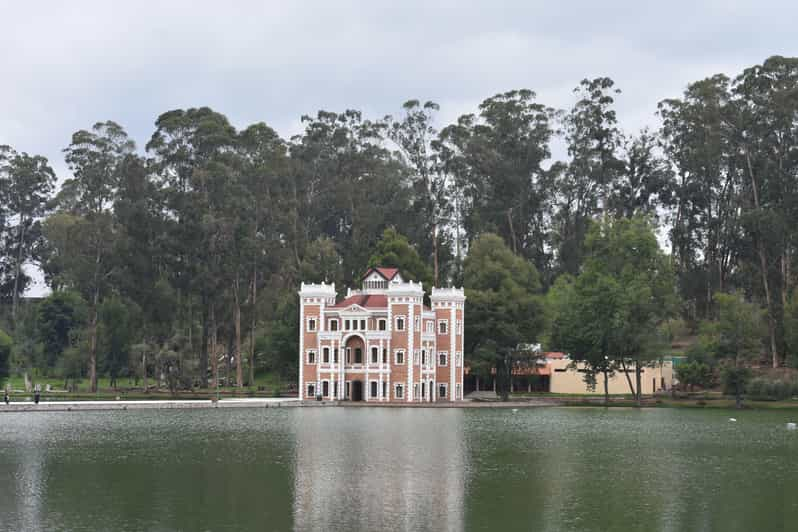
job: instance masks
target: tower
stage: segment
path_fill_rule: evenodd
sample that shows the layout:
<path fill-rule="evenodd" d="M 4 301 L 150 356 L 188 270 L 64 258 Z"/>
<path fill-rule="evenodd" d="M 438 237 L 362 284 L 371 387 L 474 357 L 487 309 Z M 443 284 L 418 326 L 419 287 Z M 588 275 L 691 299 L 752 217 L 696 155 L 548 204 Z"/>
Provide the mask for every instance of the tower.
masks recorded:
<path fill-rule="evenodd" d="M 318 362 L 320 354 L 320 338 L 326 327 L 324 316 L 324 310 L 327 305 L 334 305 L 336 296 L 334 283 L 329 284 L 323 283 L 318 284 L 308 283 L 302 283 L 299 293 L 300 304 L 299 321 L 299 397 L 307 395 L 307 384 L 313 384 L 313 395 L 320 393 L 321 385 L 319 381 Z"/>
<path fill-rule="evenodd" d="M 447 384 L 450 400 L 462 400 L 464 365 L 463 357 L 464 323 L 464 312 L 465 296 L 463 288 L 432 288 L 431 299 L 432 309 L 435 315 L 435 324 L 437 367 L 436 382 Z"/>

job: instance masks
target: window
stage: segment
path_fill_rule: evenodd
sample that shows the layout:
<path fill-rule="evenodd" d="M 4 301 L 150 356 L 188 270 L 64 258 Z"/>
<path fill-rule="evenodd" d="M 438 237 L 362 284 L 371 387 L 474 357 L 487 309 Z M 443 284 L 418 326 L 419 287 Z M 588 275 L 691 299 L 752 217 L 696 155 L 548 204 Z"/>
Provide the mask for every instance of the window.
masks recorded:
<path fill-rule="evenodd" d="M 426 323 L 426 333 L 433 334 L 434 332 L 434 322 L 430 320 L 427 320 Z"/>
<path fill-rule="evenodd" d="M 373 398 L 377 398 L 378 390 L 378 382 L 376 381 L 371 381 L 370 384 L 370 397 Z"/>
<path fill-rule="evenodd" d="M 333 384 L 333 398 L 338 398 L 338 381 L 335 381 Z"/>
<path fill-rule="evenodd" d="M 422 365 L 426 365 L 427 363 L 426 350 L 422 350 L 421 353 L 421 363 Z"/>
<path fill-rule="evenodd" d="M 442 399 L 445 399 L 447 395 L 447 385 L 443 383 L 440 383 L 438 387 L 438 397 Z"/>
<path fill-rule="evenodd" d="M 387 398 L 387 383 L 388 382 L 384 381 L 382 383 L 382 393 L 381 397 L 386 398 Z"/>
<path fill-rule="evenodd" d="M 379 363 L 379 351 L 377 347 L 372 347 L 371 350 L 371 364 L 375 364 Z"/>
<path fill-rule="evenodd" d="M 446 320 L 439 320 L 438 323 L 438 330 L 439 334 L 447 334 L 448 326 L 448 321 Z"/>
<path fill-rule="evenodd" d="M 455 399 L 462 399 L 461 390 L 461 386 L 458 382 L 458 384 L 456 384 L 455 397 Z"/>
<path fill-rule="evenodd" d="M 404 363 L 404 351 L 400 350 L 399 350 L 395 352 L 396 364 L 399 365 L 403 365 Z"/>
<path fill-rule="evenodd" d="M 415 350 L 413 354 L 413 363 L 414 365 L 418 365 L 419 363 L 419 351 L 417 350 Z"/>
<path fill-rule="evenodd" d="M 307 386 L 307 397 L 315 397 L 315 384 L 310 382 Z"/>
<path fill-rule="evenodd" d="M 360 320 L 360 329 L 363 330 L 367 330 L 366 324 L 366 320 Z"/>
<path fill-rule="evenodd" d="M 439 352 L 438 355 L 438 365 L 441 366 L 446 366 L 447 364 L 447 352 Z"/>
<path fill-rule="evenodd" d="M 403 331 L 405 326 L 405 322 L 404 317 L 400 316 L 396 318 L 396 330 L 399 331 Z"/>
<path fill-rule="evenodd" d="M 426 396 L 426 384 L 427 383 L 423 382 L 421 384 L 421 397 L 423 400 Z"/>
<path fill-rule="evenodd" d="M 383 364 L 387 364 L 388 362 L 388 350 L 385 348 L 384 347 L 382 354 L 382 360 Z"/>
<path fill-rule="evenodd" d="M 323 347 L 322 363 L 327 364 L 329 364 L 330 360 L 330 351 L 328 347 Z"/>
<path fill-rule="evenodd" d="M 352 330 L 357 330 L 358 328 L 358 320 L 352 320 Z"/>
<path fill-rule="evenodd" d="M 312 351 L 312 350 L 307 352 L 307 358 L 308 364 L 315 364 L 316 362 L 316 355 L 315 351 Z"/>
<path fill-rule="evenodd" d="M 386 320 L 384 319 L 380 319 L 378 322 L 378 327 L 379 331 L 385 331 L 386 329 Z"/>
<path fill-rule="evenodd" d="M 338 329 L 338 320 L 330 320 L 329 323 L 329 330 L 332 331 L 337 331 Z"/>
<path fill-rule="evenodd" d="M 325 397 L 329 397 L 329 381 L 325 380 L 326 381 L 322 381 L 322 395 Z"/>
<path fill-rule="evenodd" d="M 310 332 L 314 332 L 316 329 L 316 319 L 314 318 L 308 318 L 307 326 L 307 330 Z"/>
<path fill-rule="evenodd" d="M 351 364 L 351 348 L 347 347 L 345 351 L 345 363 L 347 364 Z"/>
<path fill-rule="evenodd" d="M 411 400 L 414 400 L 418 398 L 419 396 L 418 384 L 417 383 L 413 385 L 413 394 L 411 398 Z"/>
<path fill-rule="evenodd" d="M 345 398 L 347 398 L 347 400 L 350 396 L 350 388 L 351 384 L 350 381 L 346 381 L 345 384 Z"/>
<path fill-rule="evenodd" d="M 462 365 L 462 354 L 461 352 L 457 352 L 456 355 L 456 366 L 459 367 Z"/>
<path fill-rule="evenodd" d="M 350 320 L 345 320 L 344 323 L 344 327 L 346 331 L 350 330 Z"/>
<path fill-rule="evenodd" d="M 333 351 L 333 362 L 336 364 L 338 364 L 339 360 L 338 356 L 339 354 L 339 350 L 338 348 L 334 348 Z"/>
<path fill-rule="evenodd" d="M 398 399 L 403 399 L 404 392 L 403 385 L 398 383 L 395 387 L 395 398 Z"/>
<path fill-rule="evenodd" d="M 414 330 L 420 332 L 420 318 L 419 316 L 415 316 L 414 321 Z"/>
<path fill-rule="evenodd" d="M 355 348 L 354 358 L 355 357 L 354 363 L 357 364 L 362 364 L 363 362 L 363 358 L 362 349 L 360 348 Z"/>
<path fill-rule="evenodd" d="M 457 327 L 456 332 L 459 336 L 460 335 L 463 333 L 463 321 L 461 320 L 457 320 Z"/>

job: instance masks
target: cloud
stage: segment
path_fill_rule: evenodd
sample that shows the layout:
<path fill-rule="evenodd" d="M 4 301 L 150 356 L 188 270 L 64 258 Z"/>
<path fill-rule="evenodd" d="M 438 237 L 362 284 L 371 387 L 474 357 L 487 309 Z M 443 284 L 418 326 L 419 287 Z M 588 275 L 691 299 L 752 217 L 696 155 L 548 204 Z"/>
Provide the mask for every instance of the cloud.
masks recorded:
<path fill-rule="evenodd" d="M 584 77 L 610 75 L 624 92 L 618 99 L 618 115 L 623 127 L 631 132 L 645 125 L 656 126 L 656 104 L 661 99 L 678 95 L 689 82 L 720 72 L 733 75 L 773 54 L 795 55 L 794 21 L 798 19 L 798 4 L 790 1 L 686 1 L 658 2 L 430 1 L 408 0 L 401 2 L 323 1 L 277 2 L 143 1 L 126 3 L 93 1 L 57 2 L 33 0 L 4 4 L 0 44 L 0 141 L 21 150 L 46 155 L 61 176 L 69 175 L 61 151 L 74 131 L 111 118 L 124 126 L 143 150 L 158 115 L 170 109 L 206 105 L 226 114 L 238 127 L 264 120 L 286 137 L 301 131 L 300 116 L 324 109 L 358 108 L 373 117 L 400 112 L 400 104 L 411 97 L 440 103 L 442 123 L 474 110 L 482 99 L 513 88 L 531 88 L 546 105 L 565 108 L 574 101 L 570 90 Z"/>

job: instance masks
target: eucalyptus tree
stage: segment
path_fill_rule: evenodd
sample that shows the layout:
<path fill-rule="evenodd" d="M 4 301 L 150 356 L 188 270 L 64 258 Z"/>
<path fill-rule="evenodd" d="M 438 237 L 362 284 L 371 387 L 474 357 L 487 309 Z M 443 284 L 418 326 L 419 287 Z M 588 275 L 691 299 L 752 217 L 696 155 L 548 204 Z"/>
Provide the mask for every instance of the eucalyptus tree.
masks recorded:
<path fill-rule="evenodd" d="M 287 155 L 287 144 L 271 127 L 261 122 L 249 126 L 238 135 L 238 150 L 242 160 L 241 179 L 244 186 L 244 199 L 247 204 L 243 205 L 242 213 L 247 213 L 248 228 L 241 228 L 247 238 L 245 253 L 249 271 L 248 311 L 250 315 L 249 376 L 250 386 L 254 383 L 256 368 L 256 355 L 255 348 L 259 314 L 258 295 L 260 290 L 271 276 L 280 274 L 282 260 L 286 258 L 284 241 L 286 217 L 282 209 L 283 201 L 284 182 L 289 174 L 289 161 Z M 273 294 L 266 293 L 266 298 L 271 298 Z"/>
<path fill-rule="evenodd" d="M 773 56 L 759 65 L 748 68 L 734 80 L 732 91 L 735 112 L 730 119 L 730 134 L 741 171 L 746 204 L 742 224 L 753 243 L 766 307 L 772 365 L 776 367 L 783 362 L 783 310 L 787 304 L 792 285 L 791 262 L 796 249 L 795 219 L 798 214 L 798 89 L 798 59 Z"/>
<path fill-rule="evenodd" d="M 297 174 L 291 186 L 290 207 L 295 212 L 296 238 L 302 238 L 307 243 L 320 236 L 330 237 L 337 245 L 343 260 L 346 281 L 351 282 L 359 276 L 374 244 L 386 226 L 406 223 L 410 193 L 404 182 L 405 168 L 384 145 L 388 126 L 384 121 L 365 120 L 359 111 L 349 110 L 339 114 L 320 110 L 315 118 L 304 116 L 305 131 L 292 139 L 290 152 Z M 298 255 L 295 262 L 300 265 L 302 257 Z"/>
<path fill-rule="evenodd" d="M 746 254 L 742 248 L 740 220 L 742 182 L 734 146 L 728 130 L 729 118 L 734 114 L 730 91 L 730 79 L 724 75 L 717 75 L 688 85 L 681 98 L 668 99 L 659 103 L 659 113 L 663 121 L 661 136 L 666 154 L 675 169 L 674 208 L 670 221 L 670 236 L 672 253 L 679 277 L 682 297 L 695 309 L 691 317 L 695 320 L 713 316 L 713 293 L 727 289 L 731 282 L 740 256 Z"/>
<path fill-rule="evenodd" d="M 169 111 L 159 116 L 155 123 L 156 129 L 146 147 L 152 158 L 152 168 L 157 174 L 164 200 L 170 264 L 168 264 L 171 280 L 177 291 L 178 323 L 187 343 L 186 348 L 192 352 L 197 344 L 194 336 L 196 306 L 198 302 L 202 339 L 199 343 L 199 382 L 201 387 L 207 387 L 209 329 L 216 300 L 228 287 L 222 278 L 224 250 L 219 247 L 229 242 L 227 227 L 221 214 L 225 199 L 225 189 L 237 168 L 236 131 L 225 116 L 206 107 Z"/>
<path fill-rule="evenodd" d="M 419 100 L 409 100 L 402 105 L 405 113 L 399 121 L 387 116 L 385 121 L 391 123 L 387 135 L 398 147 L 405 166 L 410 170 L 411 202 L 411 217 L 403 228 L 418 246 L 422 257 L 431 257 L 433 272 L 432 281 L 436 287 L 440 285 L 440 269 L 447 270 L 446 266 L 451 259 L 451 224 L 452 208 L 450 180 L 441 163 L 439 155 L 434 148 L 438 132 L 434 126 L 435 115 L 439 110 L 439 105 L 429 100 L 422 104 Z"/>
<path fill-rule="evenodd" d="M 8 146 L 0 146 L 0 228 L 0 298 L 10 297 L 12 303 L 11 307 L 12 325 L 16 323 L 17 310 L 19 297 L 25 290 L 30 280 L 22 268 L 25 263 L 36 258 L 37 250 L 41 243 L 41 233 L 40 218 L 46 213 L 56 180 L 55 174 L 45 157 L 16 152 Z"/>
<path fill-rule="evenodd" d="M 659 220 L 661 215 L 666 214 L 673 204 L 674 187 L 674 176 L 669 161 L 660 153 L 658 137 L 647 129 L 643 129 L 638 135 L 624 139 L 619 157 L 623 165 L 616 178 L 610 185 L 610 193 L 607 199 L 608 210 L 616 217 L 632 218 L 636 215 L 644 215 L 653 220 Z"/>
<path fill-rule="evenodd" d="M 64 150 L 66 160 L 74 177 L 65 184 L 73 198 L 71 215 L 74 223 L 64 234 L 69 235 L 69 241 L 50 238 L 56 250 L 55 262 L 60 263 L 59 269 L 65 284 L 73 286 L 82 293 L 89 306 L 88 331 L 89 375 L 91 392 L 97 391 L 97 334 L 98 312 L 102 297 L 109 288 L 109 279 L 114 272 L 114 258 L 112 253 L 115 237 L 114 221 L 111 207 L 117 191 L 125 159 L 134 153 L 135 145 L 121 126 L 111 121 L 96 123 L 91 130 L 81 130 L 73 134 L 71 144 Z M 54 231 L 51 236 L 63 235 Z"/>
<path fill-rule="evenodd" d="M 558 270 L 576 275 L 582 262 L 584 251 L 584 240 L 592 218 L 610 209 L 609 200 L 610 192 L 617 179 L 624 171 L 624 164 L 619 155 L 624 139 L 617 122 L 614 96 L 620 93 L 613 80 L 607 77 L 583 79 L 573 92 L 578 98 L 572 109 L 561 116 L 561 125 L 569 157 L 567 164 L 559 167 L 558 172 L 553 245 L 557 248 Z"/>
<path fill-rule="evenodd" d="M 550 253 L 547 245 L 550 217 L 550 206 L 553 195 L 551 173 L 543 168 L 550 155 L 550 143 L 553 133 L 551 122 L 552 110 L 535 101 L 535 95 L 531 90 L 523 89 L 499 94 L 480 103 L 478 115 L 469 114 L 459 117 L 456 123 L 443 128 L 436 143 L 445 171 L 453 176 L 456 188 L 462 192 L 465 200 L 463 207 L 465 231 L 472 239 L 485 232 L 493 232 L 502 237 L 512 252 L 533 261 L 539 271 L 546 273 L 550 266 Z"/>

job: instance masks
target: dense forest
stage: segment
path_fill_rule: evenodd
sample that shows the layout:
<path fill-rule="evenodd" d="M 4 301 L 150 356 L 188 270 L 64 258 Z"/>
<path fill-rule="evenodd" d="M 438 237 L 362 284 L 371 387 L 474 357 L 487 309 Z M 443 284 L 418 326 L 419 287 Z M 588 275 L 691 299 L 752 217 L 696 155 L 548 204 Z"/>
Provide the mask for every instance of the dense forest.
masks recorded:
<path fill-rule="evenodd" d="M 466 358 L 476 373 L 507 360 L 517 343 L 537 342 L 591 361 L 597 375 L 651 360 L 661 332 L 676 322 L 708 352 L 735 352 L 733 365 L 798 365 L 798 304 L 792 260 L 798 245 L 798 58 L 772 57 L 739 73 L 719 74 L 686 85 L 685 91 L 652 107 L 652 128 L 627 132 L 617 119 L 615 106 L 624 95 L 609 77 L 579 81 L 569 110 L 551 108 L 526 89 L 496 94 L 450 124 L 438 124 L 438 104 L 410 99 L 393 116 L 366 117 L 357 109 L 302 116 L 303 133 L 286 140 L 263 122 L 236 129 L 222 113 L 205 107 L 167 111 L 156 119 L 151 137 L 138 145 L 118 123 L 108 120 L 74 133 L 62 151 L 72 175 L 57 176 L 46 158 L 0 145 L 0 375 L 56 376 L 70 386 L 83 380 L 96 391 L 98 377 L 176 389 L 216 385 L 253 386 L 260 374 L 273 374 L 289 382 L 295 377 L 298 328 L 296 291 L 300 282 L 332 281 L 342 290 L 357 283 L 367 265 L 400 266 L 408 277 L 439 286 L 465 286 L 467 291 Z M 34 267 L 40 269 L 53 293 L 42 300 L 24 299 Z M 730 330 L 748 332 L 730 347 L 723 332 L 732 319 L 743 320 Z M 562 144 L 567 149 L 555 160 L 552 146 Z"/>

